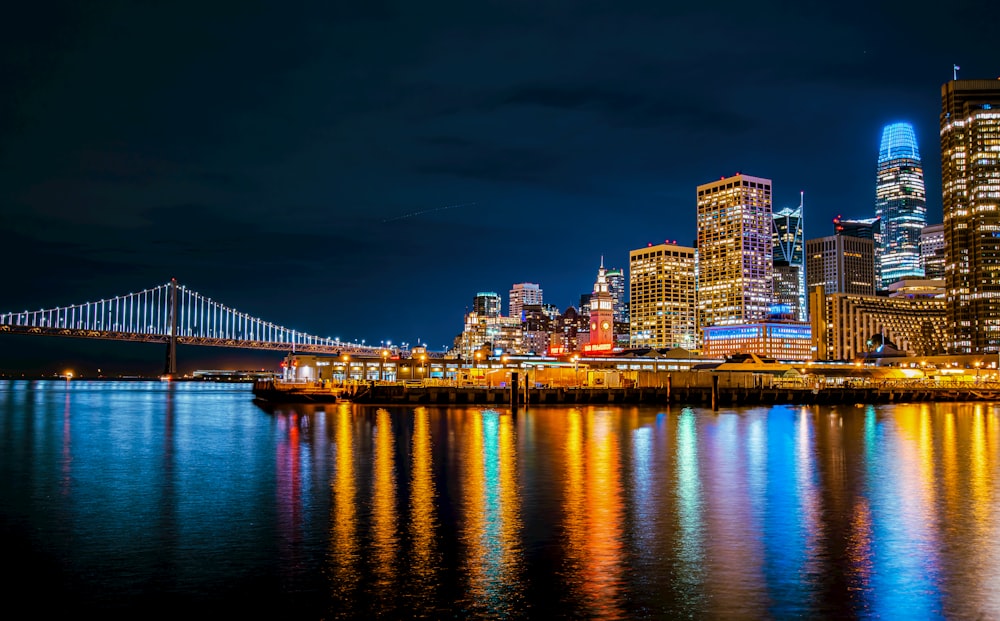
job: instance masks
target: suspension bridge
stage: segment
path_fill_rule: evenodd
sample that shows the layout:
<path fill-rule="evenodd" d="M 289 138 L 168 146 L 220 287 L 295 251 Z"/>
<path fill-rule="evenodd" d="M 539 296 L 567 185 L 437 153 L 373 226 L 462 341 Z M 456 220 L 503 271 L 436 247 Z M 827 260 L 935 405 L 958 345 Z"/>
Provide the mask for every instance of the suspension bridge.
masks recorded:
<path fill-rule="evenodd" d="M 176 375 L 176 348 L 177 344 L 310 353 L 348 353 L 362 355 L 379 355 L 381 348 L 346 342 L 335 338 L 321 337 L 281 326 L 236 310 L 177 283 L 173 278 L 169 283 L 127 294 L 85 303 L 42 310 L 0 313 L 0 334 L 18 334 L 71 337 L 166 344 L 165 375 Z"/>

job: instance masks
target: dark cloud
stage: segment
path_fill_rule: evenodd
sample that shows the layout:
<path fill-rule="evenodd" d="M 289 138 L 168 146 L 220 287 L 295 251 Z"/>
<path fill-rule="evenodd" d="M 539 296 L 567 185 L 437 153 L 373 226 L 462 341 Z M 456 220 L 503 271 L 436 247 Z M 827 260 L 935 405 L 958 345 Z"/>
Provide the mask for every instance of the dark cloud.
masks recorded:
<path fill-rule="evenodd" d="M 996 77 L 995 14 L 964 0 L 942 13 L 887 3 L 713 3 L 518 1 L 407 3 L 130 3 L 99 1 L 16 4 L 0 25 L 0 235 L 0 261 L 7 269 L 0 310 L 82 301 L 154 285 L 173 277 L 236 308 L 297 329 L 347 338 L 446 343 L 462 328 L 462 313 L 478 290 L 506 292 L 515 281 L 541 283 L 547 300 L 564 309 L 590 289 L 602 254 L 609 266 L 626 266 L 629 249 L 666 239 L 689 243 L 694 236 L 695 186 L 739 170 L 774 180 L 776 206 L 797 204 L 800 189 L 806 192 L 808 235 L 824 235 L 834 214 L 863 218 L 873 212 L 875 159 L 880 126 L 896 119 L 913 121 L 924 157 L 930 213 L 940 217 L 937 129 L 940 86 L 959 63 L 964 77 Z M 0 342 L 0 360 L 17 360 L 17 348 Z"/>

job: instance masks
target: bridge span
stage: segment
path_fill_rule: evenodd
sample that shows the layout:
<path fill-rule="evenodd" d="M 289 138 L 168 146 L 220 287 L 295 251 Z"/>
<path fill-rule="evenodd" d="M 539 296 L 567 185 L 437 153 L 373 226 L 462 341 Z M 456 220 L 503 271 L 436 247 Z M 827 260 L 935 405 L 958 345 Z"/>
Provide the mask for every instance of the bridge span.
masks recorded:
<path fill-rule="evenodd" d="M 321 337 L 292 329 L 241 312 L 179 284 L 173 278 L 170 282 L 140 291 L 84 303 L 42 310 L 0 313 L 0 334 L 17 334 L 70 337 L 165 344 L 167 348 L 164 374 L 176 375 L 176 344 L 260 350 L 312 353 L 347 353 L 378 356 L 382 348 L 355 344 L 328 337 Z"/>

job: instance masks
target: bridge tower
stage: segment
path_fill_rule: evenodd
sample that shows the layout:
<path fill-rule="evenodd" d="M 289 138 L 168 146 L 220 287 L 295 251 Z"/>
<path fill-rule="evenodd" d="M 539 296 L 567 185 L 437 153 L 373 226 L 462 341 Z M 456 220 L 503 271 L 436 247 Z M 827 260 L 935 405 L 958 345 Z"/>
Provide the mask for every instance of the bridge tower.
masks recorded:
<path fill-rule="evenodd" d="M 173 377 L 176 373 L 176 347 L 178 327 L 177 298 L 177 283 L 176 279 L 172 278 L 169 285 L 169 301 L 168 328 L 167 332 L 168 338 L 164 374 Z"/>

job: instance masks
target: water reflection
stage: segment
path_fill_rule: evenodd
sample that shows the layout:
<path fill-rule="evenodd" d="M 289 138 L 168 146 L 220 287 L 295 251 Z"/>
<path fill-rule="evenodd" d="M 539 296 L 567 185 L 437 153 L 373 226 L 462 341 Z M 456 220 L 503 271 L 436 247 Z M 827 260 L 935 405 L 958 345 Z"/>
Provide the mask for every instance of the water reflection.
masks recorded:
<path fill-rule="evenodd" d="M 435 597 L 440 585 L 440 555 L 437 550 L 436 539 L 438 520 L 435 510 L 437 495 L 433 474 L 432 443 L 430 428 L 430 415 L 425 407 L 418 407 L 413 415 L 410 515 L 409 527 L 412 549 L 410 556 L 411 574 L 409 578 L 411 585 L 409 600 L 406 604 L 408 610 L 412 611 L 414 617 L 430 617 L 435 611 Z"/>
<path fill-rule="evenodd" d="M 462 602 L 463 615 L 490 618 L 508 617 L 522 607 L 522 551 L 520 543 L 521 527 L 513 417 L 494 410 L 484 410 L 477 413 L 472 410 L 466 418 L 463 438 L 464 520 L 462 539 L 468 552 L 462 569 L 468 583 L 466 596 Z"/>
<path fill-rule="evenodd" d="M 5 559 L 52 592 L 45 600 L 72 602 L 74 609 L 102 612 L 109 605 L 147 615 L 152 603 L 174 597 L 192 607 L 223 602 L 244 607 L 278 601 L 288 618 L 868 618 L 1000 619 L 1000 425 L 997 404 L 941 404 L 703 410 L 695 408 L 528 408 L 515 417 L 503 410 L 338 406 L 263 411 L 243 409 L 244 393 L 207 385 L 86 387 L 0 383 L 0 516 L 5 526 Z"/>
<path fill-rule="evenodd" d="M 377 409 L 374 433 L 374 458 L 371 527 L 372 531 L 371 560 L 374 566 L 371 593 L 375 600 L 375 611 L 378 616 L 383 616 L 395 608 L 394 599 L 398 592 L 396 569 L 396 561 L 398 540 L 397 529 L 395 469 L 394 454 L 395 442 L 390 413 L 384 409 Z"/>
<path fill-rule="evenodd" d="M 624 509 L 622 496 L 620 449 L 615 427 L 617 416 L 609 411 L 589 411 L 586 416 L 577 409 L 569 410 L 565 445 L 566 449 L 565 499 L 566 567 L 563 572 L 570 590 L 570 601 L 585 609 L 580 613 L 587 618 L 611 619 L 623 617 L 622 594 L 623 526 Z"/>
<path fill-rule="evenodd" d="M 330 546 L 328 567 L 332 606 L 338 618 L 353 618 L 358 616 L 360 573 L 360 552 L 358 538 L 357 492 L 355 466 L 353 416 L 351 405 L 339 405 L 333 414 L 335 431 L 333 448 L 336 452 L 334 472 L 330 482 L 332 502 L 330 521 Z"/>

